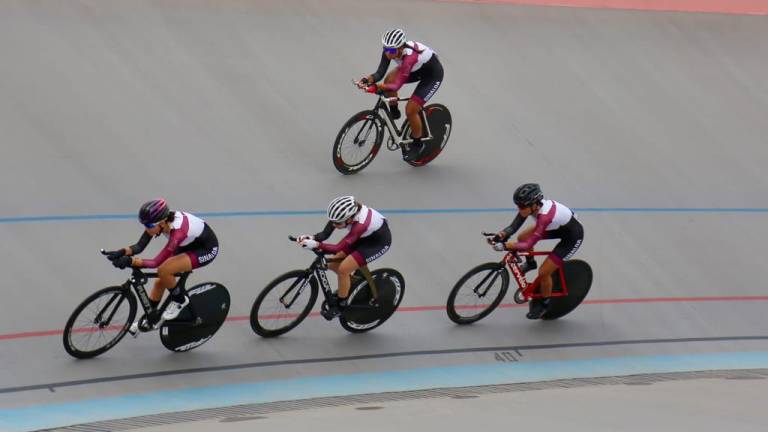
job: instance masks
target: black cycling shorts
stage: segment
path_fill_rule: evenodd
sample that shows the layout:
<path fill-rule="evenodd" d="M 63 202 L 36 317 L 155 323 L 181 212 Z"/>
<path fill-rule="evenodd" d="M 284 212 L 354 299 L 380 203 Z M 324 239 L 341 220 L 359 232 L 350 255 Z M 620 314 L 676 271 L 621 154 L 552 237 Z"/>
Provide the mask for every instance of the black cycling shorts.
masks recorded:
<path fill-rule="evenodd" d="M 203 232 L 191 243 L 185 246 L 179 248 L 176 252 L 178 254 L 185 253 L 189 256 L 192 263 L 192 268 L 194 269 L 205 266 L 214 260 L 218 254 L 219 248 L 218 238 L 206 222 Z"/>
<path fill-rule="evenodd" d="M 560 267 L 563 261 L 571 258 L 581 246 L 584 234 L 583 227 L 576 217 L 572 216 L 569 222 L 555 230 L 550 231 L 546 231 L 544 239 L 561 239 L 555 247 L 548 257 Z"/>
<path fill-rule="evenodd" d="M 408 83 L 419 82 L 410 99 L 423 107 L 431 98 L 439 88 L 443 80 L 444 71 L 442 66 L 438 59 L 436 54 L 433 54 L 431 58 L 418 70 L 410 74 L 406 82 Z"/>
<path fill-rule="evenodd" d="M 359 266 L 363 266 L 371 262 L 385 254 L 390 249 L 392 238 L 386 219 L 382 226 L 377 230 L 367 237 L 362 238 L 355 243 L 353 252 L 350 254 Z"/>

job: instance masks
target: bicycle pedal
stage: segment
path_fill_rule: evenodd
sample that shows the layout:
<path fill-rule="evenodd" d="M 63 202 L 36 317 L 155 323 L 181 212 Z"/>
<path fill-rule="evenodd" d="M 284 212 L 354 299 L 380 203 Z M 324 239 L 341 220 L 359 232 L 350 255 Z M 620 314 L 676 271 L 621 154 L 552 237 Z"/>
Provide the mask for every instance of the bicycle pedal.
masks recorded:
<path fill-rule="evenodd" d="M 127 331 L 133 338 L 137 338 L 139 334 L 139 323 L 137 320 L 136 322 L 132 323 L 128 330 Z"/>

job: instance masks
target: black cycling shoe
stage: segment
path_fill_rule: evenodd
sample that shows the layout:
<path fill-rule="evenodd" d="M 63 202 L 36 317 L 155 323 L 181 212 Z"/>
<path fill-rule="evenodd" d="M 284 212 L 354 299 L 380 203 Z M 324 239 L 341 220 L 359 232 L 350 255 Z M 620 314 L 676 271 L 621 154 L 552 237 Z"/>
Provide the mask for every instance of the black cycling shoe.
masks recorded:
<path fill-rule="evenodd" d="M 414 139 L 414 142 L 410 144 L 408 152 L 404 154 L 403 159 L 404 161 L 409 162 L 415 161 L 419 159 L 425 147 L 423 143 L 418 139 Z"/>
<path fill-rule="evenodd" d="M 521 264 L 519 267 L 522 273 L 524 274 L 530 271 L 537 269 L 537 262 L 533 259 L 529 257 L 530 258 L 527 258 L 525 263 Z"/>
<path fill-rule="evenodd" d="M 329 321 L 330 321 L 337 317 L 342 313 L 338 306 L 328 306 L 327 302 L 323 302 L 320 313 L 322 317 Z"/>
<path fill-rule="evenodd" d="M 343 310 L 346 305 L 346 299 L 340 299 L 334 294 L 328 302 L 324 301 L 321 307 L 320 313 L 326 320 L 330 321 L 339 316 L 340 316 Z"/>
<path fill-rule="evenodd" d="M 529 319 L 534 320 L 541 319 L 545 315 L 549 308 L 549 300 L 534 299 L 536 300 L 531 301 L 530 309 L 526 316 Z"/>
<path fill-rule="evenodd" d="M 402 114 L 397 105 L 393 106 L 390 106 L 390 113 L 393 120 L 397 120 L 401 118 Z"/>

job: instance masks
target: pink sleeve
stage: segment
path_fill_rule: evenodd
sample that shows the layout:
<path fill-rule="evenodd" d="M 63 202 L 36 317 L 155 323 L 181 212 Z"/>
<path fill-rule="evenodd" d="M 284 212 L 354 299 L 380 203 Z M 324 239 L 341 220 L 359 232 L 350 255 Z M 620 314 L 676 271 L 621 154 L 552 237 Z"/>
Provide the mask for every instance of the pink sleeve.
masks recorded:
<path fill-rule="evenodd" d="M 536 220 L 536 226 L 531 236 L 525 241 L 515 243 L 515 249 L 519 251 L 523 251 L 532 249 L 536 243 L 542 239 L 546 228 L 553 220 L 556 212 L 556 206 L 552 205 L 548 213 L 538 216 Z"/>
<path fill-rule="evenodd" d="M 373 212 L 369 210 L 364 223 L 355 223 L 350 230 L 350 232 L 337 244 L 320 243 L 318 247 L 325 252 L 335 253 L 342 252 L 342 251 L 349 255 L 352 251 L 352 247 L 360 238 L 368 228 L 371 222 Z"/>
<path fill-rule="evenodd" d="M 149 268 L 158 268 L 164 261 L 173 256 L 183 240 L 188 236 L 189 224 L 188 219 L 184 217 L 182 225 L 179 229 L 173 230 L 170 234 L 168 242 L 155 258 L 148 260 L 142 260 L 142 267 Z"/>
<path fill-rule="evenodd" d="M 398 72 L 395 81 L 389 84 L 383 84 L 382 89 L 389 91 L 397 91 L 405 84 L 410 74 L 413 67 L 416 63 L 418 61 L 419 53 L 414 50 L 411 54 L 404 57 L 402 63 L 398 68 Z"/>

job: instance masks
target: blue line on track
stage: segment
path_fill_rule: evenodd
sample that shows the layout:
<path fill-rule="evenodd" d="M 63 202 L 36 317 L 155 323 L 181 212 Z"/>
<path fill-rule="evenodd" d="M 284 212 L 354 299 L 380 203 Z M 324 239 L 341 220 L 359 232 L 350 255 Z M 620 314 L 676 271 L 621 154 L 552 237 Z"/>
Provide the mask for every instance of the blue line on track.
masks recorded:
<path fill-rule="evenodd" d="M 588 207 L 584 208 L 573 208 L 574 211 L 584 213 L 768 213 L 768 208 L 700 208 L 690 207 L 672 208 L 650 207 Z M 127 214 L 64 215 L 55 215 L 0 217 L 0 224 L 7 224 L 47 222 L 105 221 L 114 220 L 132 220 L 136 218 L 135 213 Z M 203 218 L 231 218 L 276 217 L 306 216 L 325 215 L 325 210 L 275 210 L 273 211 L 238 211 L 216 212 L 193 212 Z M 384 209 L 380 211 L 386 215 L 424 215 L 457 214 L 509 213 L 517 210 L 513 208 L 445 208 L 443 209 Z"/>
<path fill-rule="evenodd" d="M 58 427 L 81 423 L 143 415 L 257 403 L 335 396 L 429 389 L 546 381 L 562 379 L 710 370 L 757 369 L 768 368 L 768 352 L 729 352 L 699 354 L 619 357 L 555 361 L 496 363 L 489 352 L 487 363 L 373 372 L 326 376 L 311 376 L 288 379 L 158 391 L 149 393 L 107 397 L 81 401 L 12 408 L 0 408 L 0 431 L 17 432 Z"/>

